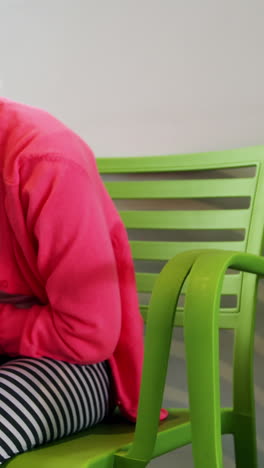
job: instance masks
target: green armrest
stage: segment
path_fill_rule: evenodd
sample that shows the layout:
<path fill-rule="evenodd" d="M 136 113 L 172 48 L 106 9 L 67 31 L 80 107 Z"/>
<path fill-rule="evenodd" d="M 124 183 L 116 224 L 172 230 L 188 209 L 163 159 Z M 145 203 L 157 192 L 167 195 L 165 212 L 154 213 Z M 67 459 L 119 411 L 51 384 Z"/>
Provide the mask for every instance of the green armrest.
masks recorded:
<path fill-rule="evenodd" d="M 151 459 L 155 444 L 158 429 L 160 408 L 161 408 L 167 370 L 173 329 L 177 303 L 183 285 L 196 259 L 202 254 L 203 250 L 187 252 L 178 255 L 168 262 L 159 275 L 154 287 L 149 308 L 146 335 L 144 364 L 139 409 L 133 445 L 127 452 L 122 451 L 116 455 L 115 468 L 140 467 L 146 466 Z"/>
<path fill-rule="evenodd" d="M 219 360 L 218 319 L 222 284 L 228 267 L 264 276 L 264 258 L 253 255 L 234 252 L 211 250 L 196 250 L 177 255 L 168 262 L 160 274 L 154 287 L 148 317 L 144 366 L 138 419 L 133 444 L 129 451 L 116 454 L 115 468 L 145 467 L 152 457 L 158 429 L 159 415 L 164 389 L 168 363 L 171 340 L 177 303 L 183 284 L 189 274 L 186 296 L 184 325 L 187 357 L 189 392 L 191 413 L 193 424 L 193 453 L 197 466 L 222 467 L 221 434 L 221 414 L 219 380 Z M 242 327 L 248 327 L 245 322 Z M 208 394 L 204 393 L 207 387 Z"/>
<path fill-rule="evenodd" d="M 186 295 L 184 326 L 190 403 L 192 426 L 193 455 L 197 466 L 222 468 L 221 423 L 219 356 L 219 314 L 221 293 L 225 272 L 229 268 L 264 276 L 264 257 L 243 253 L 224 251 L 209 251 L 198 257 L 190 273 Z M 248 321 L 244 315 L 243 320 L 239 320 L 236 331 L 236 353 L 234 361 L 233 401 L 234 433 L 239 434 L 241 447 L 241 439 L 245 444 L 245 452 L 240 457 L 239 467 L 257 467 L 255 435 L 254 407 L 252 407 L 253 397 L 253 383 L 251 388 L 251 392 L 245 391 L 244 384 L 253 372 L 253 347 L 248 351 L 248 343 L 252 343 L 254 336 L 254 321 L 251 316 L 254 312 L 250 306 L 248 312 Z M 250 292 L 247 300 L 251 301 Z"/>

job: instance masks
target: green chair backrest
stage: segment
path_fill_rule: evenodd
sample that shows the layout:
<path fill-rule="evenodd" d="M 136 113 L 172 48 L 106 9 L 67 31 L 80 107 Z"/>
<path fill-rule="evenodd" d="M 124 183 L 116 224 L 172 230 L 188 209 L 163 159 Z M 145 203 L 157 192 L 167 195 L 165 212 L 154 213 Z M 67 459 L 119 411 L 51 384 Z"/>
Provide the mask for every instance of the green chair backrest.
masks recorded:
<path fill-rule="evenodd" d="M 165 156 L 118 158 L 98 158 L 97 163 L 109 194 L 116 203 L 129 235 L 132 252 L 135 263 L 138 290 L 141 301 L 141 310 L 145 320 L 147 316 L 148 301 L 157 275 L 164 263 L 178 253 L 191 249 L 203 248 L 233 250 L 257 254 L 261 254 L 263 236 L 264 214 L 264 147 L 254 147 L 219 152 Z M 220 328 L 236 328 L 240 316 L 252 323 L 253 315 L 251 312 L 254 305 L 257 284 L 255 276 L 246 273 L 234 274 L 228 273 L 224 281 L 220 314 Z M 180 304 L 176 313 L 175 325 L 181 326 L 183 322 L 183 308 Z"/>

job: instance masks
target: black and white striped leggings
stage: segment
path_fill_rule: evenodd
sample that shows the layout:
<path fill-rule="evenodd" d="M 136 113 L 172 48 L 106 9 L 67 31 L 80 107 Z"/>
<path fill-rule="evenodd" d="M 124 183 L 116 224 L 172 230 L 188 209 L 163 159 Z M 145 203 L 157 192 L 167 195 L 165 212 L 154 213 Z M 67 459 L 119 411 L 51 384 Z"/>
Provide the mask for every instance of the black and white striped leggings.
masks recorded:
<path fill-rule="evenodd" d="M 45 358 L 15 358 L 0 365 L 0 464 L 17 454 L 31 449 L 36 446 L 58 439 L 85 429 L 102 421 L 109 412 L 110 400 L 110 374 L 108 362 L 89 365 L 77 365 Z"/>

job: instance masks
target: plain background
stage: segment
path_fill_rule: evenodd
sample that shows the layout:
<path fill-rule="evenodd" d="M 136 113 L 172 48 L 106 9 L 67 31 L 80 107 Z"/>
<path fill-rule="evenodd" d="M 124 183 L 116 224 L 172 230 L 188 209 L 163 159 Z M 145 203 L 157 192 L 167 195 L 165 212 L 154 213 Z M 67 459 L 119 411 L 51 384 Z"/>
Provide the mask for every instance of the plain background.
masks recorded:
<path fill-rule="evenodd" d="M 264 4 L 261 0 L 28 0 L 0 0 L 0 79 L 2 83 L 1 94 L 49 110 L 81 134 L 91 144 L 97 156 L 108 155 L 161 154 L 220 149 L 263 143 L 264 118 L 264 99 L 263 30 Z"/>
<path fill-rule="evenodd" d="M 264 72 L 263 53 L 264 31 L 263 25 L 264 4 L 261 0 L 12 0 L 0 0 L 0 93 L 9 98 L 44 108 L 54 114 L 79 133 L 90 145 L 98 156 L 128 156 L 195 152 L 264 144 Z M 259 295 L 259 305 L 256 346 L 256 381 L 260 466 L 264 466 L 264 395 L 263 368 L 264 348 L 263 287 Z M 184 379 L 184 354 L 180 331 L 175 339 L 166 397 L 171 404 L 186 405 L 188 401 Z M 190 447 L 151 463 L 152 466 L 168 466 L 192 467 Z M 230 336 L 226 334 L 223 346 L 222 376 L 224 392 L 231 392 Z M 225 443 L 225 467 L 234 467 L 230 438 Z"/>

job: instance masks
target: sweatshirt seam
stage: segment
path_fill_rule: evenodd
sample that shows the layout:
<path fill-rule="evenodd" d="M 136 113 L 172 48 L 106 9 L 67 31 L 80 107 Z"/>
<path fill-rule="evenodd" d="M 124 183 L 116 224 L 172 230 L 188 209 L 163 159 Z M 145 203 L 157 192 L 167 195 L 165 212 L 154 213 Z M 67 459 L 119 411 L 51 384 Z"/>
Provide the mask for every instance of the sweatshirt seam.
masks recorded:
<path fill-rule="evenodd" d="M 70 160 L 67 159 L 62 156 L 61 153 L 54 153 L 50 154 L 41 155 L 29 154 L 22 157 L 19 163 L 18 172 L 22 169 L 23 165 L 27 163 L 27 162 L 36 161 L 46 161 L 52 164 L 53 163 L 58 163 L 65 166 L 70 166 L 74 167 L 87 176 L 89 176 L 89 174 L 87 170 L 77 162 Z M 20 184 L 20 180 L 14 181 L 16 182 L 11 181 L 6 178 L 4 178 L 4 182 L 10 186 L 19 186 Z"/>

